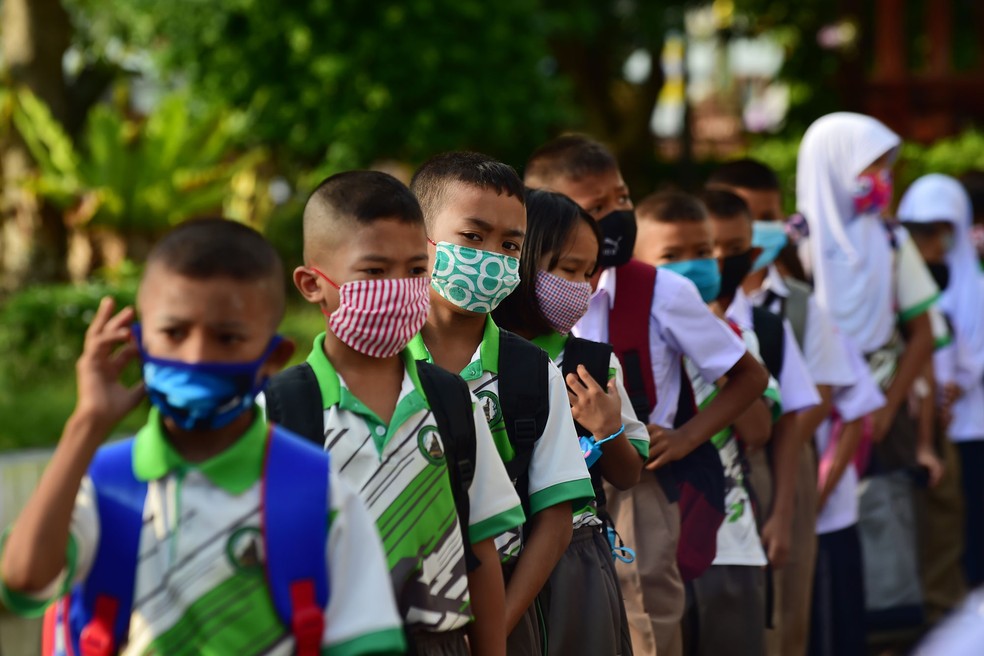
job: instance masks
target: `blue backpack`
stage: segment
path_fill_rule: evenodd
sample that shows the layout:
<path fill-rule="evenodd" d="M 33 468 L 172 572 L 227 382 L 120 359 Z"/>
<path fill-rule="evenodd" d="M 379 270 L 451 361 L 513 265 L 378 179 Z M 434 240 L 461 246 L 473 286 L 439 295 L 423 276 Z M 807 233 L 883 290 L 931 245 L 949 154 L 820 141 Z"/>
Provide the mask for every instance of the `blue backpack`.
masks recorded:
<path fill-rule="evenodd" d="M 330 580 L 325 561 L 330 503 L 328 499 L 329 455 L 276 425 L 270 430 L 262 486 L 262 529 L 266 558 L 265 570 L 272 601 L 279 618 L 292 632 L 299 656 L 319 655 L 324 627 L 324 612 L 330 596 Z M 41 652 L 45 656 L 113 656 L 127 640 L 134 593 L 147 484 L 135 478 L 132 465 L 133 438 L 100 448 L 91 464 L 88 473 L 94 487 L 102 534 L 89 576 L 46 611 Z"/>

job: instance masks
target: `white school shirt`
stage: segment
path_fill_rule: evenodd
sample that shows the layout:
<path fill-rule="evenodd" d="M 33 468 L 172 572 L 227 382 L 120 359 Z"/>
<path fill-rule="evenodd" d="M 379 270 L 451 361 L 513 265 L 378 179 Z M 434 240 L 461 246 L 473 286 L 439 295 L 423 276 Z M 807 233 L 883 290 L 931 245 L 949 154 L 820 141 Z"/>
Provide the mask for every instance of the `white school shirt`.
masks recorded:
<path fill-rule="evenodd" d="M 850 358 L 850 362 L 855 376 L 855 382 L 849 386 L 835 388 L 832 403 L 845 422 L 850 422 L 878 410 L 887 403 L 878 384 L 872 375 L 859 349 L 845 336 L 841 335 Z M 816 534 L 824 534 L 844 529 L 858 522 L 858 474 L 853 464 L 849 464 L 838 484 L 830 494 L 826 503 L 817 516 L 816 525 Z M 830 445 L 832 422 L 826 419 L 818 429 L 815 438 L 817 453 L 821 458 Z"/>
<path fill-rule="evenodd" d="M 739 451 L 738 438 L 730 425 L 710 439 L 721 460 L 725 481 L 725 518 L 718 530 L 714 565 L 765 566 L 768 562 L 757 527 L 744 470 L 744 463 Z M 713 399 L 717 392 L 714 381 L 705 381 L 687 358 L 686 365 L 698 406 L 703 407 Z M 770 376 L 768 386 L 762 396 L 773 409 L 773 417 L 778 417 L 781 412 L 780 394 L 777 382 Z M 758 339 L 752 331 L 742 329 L 742 337 L 748 351 L 761 362 Z"/>
<path fill-rule="evenodd" d="M 614 377 L 618 394 L 621 402 L 621 417 L 624 428 L 624 434 L 644 462 L 648 458 L 649 446 L 649 435 L 646 426 L 637 419 L 627 392 L 624 386 L 624 377 L 621 365 L 614 353 L 610 356 L 609 371 L 609 379 Z M 546 336 L 534 339 L 533 342 L 545 350 L 558 368 L 562 370 L 566 344 L 568 337 L 555 332 Z M 574 508 L 573 529 L 585 526 L 600 526 L 604 524 L 597 516 L 597 503 L 594 501 L 582 508 Z M 604 452 L 605 445 L 601 446 Z M 595 381 L 602 385 L 601 381 Z"/>
<path fill-rule="evenodd" d="M 566 385 L 558 368 L 551 361 L 548 365 L 548 385 L 549 413 L 544 430 L 535 444 L 529 468 L 529 512 L 531 516 L 546 508 L 569 501 L 574 509 L 581 508 L 594 498 L 593 486 L 580 449 L 570 408 Z M 489 316 L 482 341 L 473 356 L 472 360 L 460 374 L 478 400 L 500 456 L 506 461 L 512 458 L 513 451 L 507 435 L 500 401 L 498 369 L 509 365 L 499 359 L 499 329 Z M 496 539 L 496 545 L 502 559 L 506 561 L 518 558 L 524 539 L 521 528 L 508 527 Z M 419 333 L 410 344 L 409 348 L 415 359 L 432 359 Z"/>
<path fill-rule="evenodd" d="M 705 380 L 717 380 L 728 372 L 745 353 L 745 346 L 735 333 L 706 307 L 692 282 L 670 270 L 658 269 L 650 314 L 650 354 L 657 399 L 655 407 L 649 417 L 649 422 L 665 428 L 673 427 L 678 403 L 681 379 L 680 356 L 689 357 Z M 576 336 L 605 343 L 609 342 L 609 316 L 615 300 L 617 268 L 609 268 L 602 272 L 596 289 L 591 298 L 588 311 L 573 329 Z"/>
<path fill-rule="evenodd" d="M 403 353 L 405 365 L 400 396 L 388 427 L 350 391 L 323 352 L 324 333 L 318 337 L 307 360 L 317 377 L 324 406 L 325 448 L 339 468 L 339 474 L 362 495 L 379 532 L 405 627 L 441 633 L 465 627 L 471 619 L 467 577 L 461 532 L 448 474 L 443 438 L 420 385 L 415 364 L 408 350 Z M 472 397 L 472 414 L 476 429 L 476 456 L 473 481 L 468 491 L 470 510 L 468 533 L 473 545 L 523 524 L 524 518 L 518 497 L 497 454 L 478 401 Z"/>
<path fill-rule="evenodd" d="M 809 372 L 815 385 L 844 386 L 851 384 L 854 379 L 848 355 L 841 340 L 836 336 L 837 328 L 827 312 L 821 309 L 816 301 L 815 295 L 811 293 L 808 299 L 804 328 L 804 342 L 802 352 Z M 788 298 L 790 291 L 782 276 L 774 265 L 770 265 L 765 281 L 761 287 L 747 296 L 755 306 L 763 306 L 770 291 L 777 297 L 766 309 L 778 314 L 781 310 L 781 299 Z"/>
<path fill-rule="evenodd" d="M 190 649 L 199 654 L 295 654 L 293 636 L 276 615 L 266 582 L 262 526 L 262 470 L 269 430 L 260 413 L 240 440 L 210 460 L 197 464 L 185 462 L 171 447 L 162 430 L 159 411 L 152 409 L 147 425 L 135 437 L 133 456 L 134 475 L 148 484 L 128 639 L 121 651 L 122 656 L 150 653 L 176 653 Z M 403 634 L 383 553 L 373 522 L 359 496 L 341 477 L 333 459 L 329 478 L 330 522 L 325 552 L 331 591 L 321 647 L 333 654 L 402 653 Z M 13 594 L 0 583 L 0 596 L 9 609 L 29 615 L 69 589 L 68 585 L 85 580 L 91 570 L 101 538 L 113 539 L 113 526 L 100 526 L 93 484 L 86 475 L 77 495 L 71 523 L 66 569 L 49 588 L 33 596 Z"/>
<path fill-rule="evenodd" d="M 788 321 L 783 320 L 784 338 L 783 363 L 778 381 L 784 413 L 797 412 L 818 405 L 822 401 L 808 371 L 797 342 Z M 754 332 L 754 327 L 752 310 L 753 306 L 740 287 L 736 293 L 734 299 L 726 311 L 726 316 L 744 331 Z"/>
<path fill-rule="evenodd" d="M 961 396 L 954 402 L 951 410 L 952 419 L 946 433 L 953 442 L 984 440 L 984 380 L 979 380 L 967 375 L 967 368 L 960 365 L 965 362 L 972 362 L 973 358 L 966 356 L 967 345 L 957 333 L 953 342 L 940 349 L 934 355 L 934 367 L 937 377 L 938 392 L 941 392 L 943 385 L 953 382 L 962 390 Z"/>

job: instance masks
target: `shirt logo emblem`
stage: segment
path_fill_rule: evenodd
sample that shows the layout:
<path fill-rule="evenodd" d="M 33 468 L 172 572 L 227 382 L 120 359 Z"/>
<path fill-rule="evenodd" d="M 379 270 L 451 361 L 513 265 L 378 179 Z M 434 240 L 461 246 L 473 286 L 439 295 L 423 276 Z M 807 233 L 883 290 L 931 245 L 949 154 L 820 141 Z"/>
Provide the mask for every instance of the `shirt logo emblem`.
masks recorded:
<path fill-rule="evenodd" d="M 230 563 L 237 572 L 251 572 L 262 573 L 265 561 L 262 534 L 260 528 L 251 526 L 241 527 L 234 531 L 227 541 L 226 554 Z"/>
<path fill-rule="evenodd" d="M 502 421 L 502 413 L 499 399 L 495 393 L 486 390 L 475 393 L 483 409 L 487 423 L 491 427 L 495 426 Z"/>
<path fill-rule="evenodd" d="M 417 434 L 418 448 L 427 460 L 433 464 L 443 464 L 445 457 L 445 453 L 443 445 L 441 442 L 438 430 L 435 426 L 425 426 Z"/>

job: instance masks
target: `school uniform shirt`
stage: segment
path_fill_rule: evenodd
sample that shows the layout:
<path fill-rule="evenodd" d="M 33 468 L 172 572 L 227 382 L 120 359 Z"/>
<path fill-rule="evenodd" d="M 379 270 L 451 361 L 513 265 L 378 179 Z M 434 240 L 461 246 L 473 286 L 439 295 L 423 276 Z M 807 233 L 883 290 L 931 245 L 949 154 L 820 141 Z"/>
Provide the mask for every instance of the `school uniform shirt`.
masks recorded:
<path fill-rule="evenodd" d="M 807 304 L 802 350 L 808 371 L 815 385 L 842 386 L 850 385 L 854 379 L 849 360 L 849 356 L 836 334 L 837 329 L 828 313 L 819 307 L 814 294 L 810 294 Z M 763 285 L 757 290 L 747 295 L 752 304 L 761 307 L 778 314 L 782 311 L 782 299 L 788 298 L 790 291 L 782 276 L 774 265 L 770 265 Z M 776 297 L 772 302 L 766 305 L 770 292 Z"/>
<path fill-rule="evenodd" d="M 808 370 L 797 342 L 788 321 L 783 320 L 784 338 L 783 362 L 778 381 L 784 413 L 797 412 L 819 404 L 821 400 Z M 750 331 L 754 332 L 752 304 L 742 290 L 739 288 L 725 314 L 741 328 L 743 332 Z"/>
<path fill-rule="evenodd" d="M 636 418 L 627 391 L 624 386 L 624 377 L 621 365 L 614 353 L 610 357 L 609 372 L 609 379 L 614 378 L 621 403 L 621 417 L 624 428 L 624 434 L 643 460 L 649 459 L 649 435 L 646 426 Z M 555 332 L 549 335 L 532 339 L 534 343 L 545 350 L 558 369 L 562 370 L 566 343 L 569 337 Z M 600 526 L 604 523 L 598 518 L 597 502 L 592 502 L 581 508 L 574 508 L 574 529 L 584 526 Z M 604 452 L 605 445 L 601 446 Z"/>
<path fill-rule="evenodd" d="M 880 387 L 870 371 L 859 349 L 845 335 L 841 334 L 856 380 L 852 385 L 833 389 L 832 405 L 844 422 L 850 422 L 883 408 L 886 402 Z M 858 523 L 858 474 L 853 464 L 849 464 L 840 480 L 828 497 L 827 502 L 817 515 L 816 526 L 817 534 L 833 533 Z M 818 456 L 822 460 L 828 448 L 832 448 L 832 422 L 828 419 L 821 424 L 814 437 Z"/>
<path fill-rule="evenodd" d="M 269 430 L 260 413 L 238 442 L 202 464 L 185 462 L 164 436 L 159 413 L 155 408 L 134 441 L 133 474 L 148 483 L 128 642 L 120 654 L 179 653 L 190 649 L 200 654 L 292 654 L 296 651 L 290 629 L 283 625 L 275 612 L 266 582 L 262 526 L 262 475 Z M 373 523 L 358 495 L 338 475 L 333 462 L 329 482 L 329 531 L 325 552 L 331 590 L 321 647 L 332 654 L 403 653 L 404 639 L 382 551 Z M 36 595 L 15 594 L 0 585 L 3 601 L 10 609 L 23 614 L 35 613 L 89 575 L 101 538 L 113 539 L 113 526 L 101 526 L 92 481 L 86 476 L 78 492 L 72 517 L 65 570 L 49 588 Z"/>
<path fill-rule="evenodd" d="M 682 276 L 666 269 L 660 269 L 657 273 L 650 315 L 650 354 L 657 399 L 655 407 L 649 416 L 649 422 L 665 428 L 673 428 L 679 397 L 681 378 L 680 356 L 685 356 L 691 359 L 705 380 L 716 380 L 727 373 L 745 353 L 745 346 L 735 333 L 706 307 L 693 283 Z M 596 289 L 591 298 L 588 311 L 574 328 L 575 336 L 605 343 L 609 342 L 609 316 L 615 300 L 617 268 L 609 268 L 602 272 Z"/>
<path fill-rule="evenodd" d="M 549 416 L 540 438 L 536 440 L 529 467 L 529 514 L 534 515 L 544 509 L 565 502 L 570 502 L 573 508 L 581 508 L 594 498 L 593 488 L 580 449 L 572 417 L 565 383 L 558 368 L 550 363 L 548 375 Z M 471 361 L 460 373 L 472 392 L 478 399 L 500 456 L 505 463 L 512 459 L 514 452 L 508 438 L 500 402 L 498 375 L 500 367 L 506 367 L 509 363 L 499 361 L 499 329 L 491 318 L 487 318 L 483 338 Z M 513 525 L 500 532 L 496 540 L 496 546 L 504 562 L 518 558 L 523 542 L 522 530 Z M 433 360 L 419 333 L 411 342 L 409 348 L 414 358 Z"/>
<path fill-rule="evenodd" d="M 323 352 L 324 333 L 317 337 L 307 361 L 317 377 L 324 406 L 325 447 L 337 465 L 341 477 L 359 493 L 376 523 L 398 603 L 406 629 L 445 632 L 462 628 L 471 620 L 467 575 L 461 533 L 446 463 L 444 441 L 420 384 L 415 363 L 407 349 L 402 354 L 405 363 L 401 392 L 388 426 L 346 387 L 345 382 Z M 472 412 L 476 428 L 476 457 L 474 478 L 468 492 L 470 504 L 468 535 L 472 544 L 494 537 L 523 523 L 525 518 L 517 496 L 496 451 L 477 400 L 472 398 Z"/>
<path fill-rule="evenodd" d="M 711 438 L 721 460 L 725 481 L 725 518 L 718 530 L 716 555 L 712 565 L 764 566 L 768 564 L 756 523 L 745 475 L 744 460 L 741 454 L 737 436 L 730 425 Z M 685 363 L 698 406 L 703 409 L 718 394 L 715 383 L 702 378 L 693 364 L 688 358 Z M 774 420 L 782 414 L 779 386 L 772 376 L 762 397 L 771 408 Z M 752 331 L 741 329 L 742 337 L 748 351 L 761 361 L 757 336 Z"/>

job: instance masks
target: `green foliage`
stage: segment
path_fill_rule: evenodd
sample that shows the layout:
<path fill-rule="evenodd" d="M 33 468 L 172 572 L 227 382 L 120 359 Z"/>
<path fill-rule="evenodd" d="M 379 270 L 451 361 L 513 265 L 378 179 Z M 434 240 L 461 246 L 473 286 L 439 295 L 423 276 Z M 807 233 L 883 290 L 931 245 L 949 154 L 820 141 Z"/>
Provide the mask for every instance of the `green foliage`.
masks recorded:
<path fill-rule="evenodd" d="M 547 41 L 549 23 L 535 4 L 524 0 L 504 0 L 492 4 L 478 0 L 382 0 L 371 2 L 344 0 L 301 0 L 289 3 L 272 0 L 235 0 L 223 3 L 194 0 L 70 0 L 76 22 L 90 37 L 93 48 L 116 37 L 131 45 L 151 44 L 162 71 L 188 81 L 199 98 L 256 112 L 252 132 L 243 136 L 250 143 L 272 144 L 298 162 L 326 164 L 333 170 L 370 164 L 379 157 L 416 162 L 438 151 L 467 147 L 487 151 L 510 161 L 523 161 L 531 145 L 542 142 L 571 119 L 569 88 L 552 68 Z"/>
<path fill-rule="evenodd" d="M 75 223 L 115 229 L 126 235 L 154 236 L 185 219 L 212 212 L 219 212 L 230 192 L 230 183 L 236 174 L 260 163 L 264 154 L 257 149 L 235 157 L 232 148 L 247 124 L 244 116 L 213 107 L 198 109 L 186 93 L 167 96 L 145 120 L 133 119 L 114 106 L 100 104 L 91 111 L 77 147 L 42 102 L 27 90 L 19 90 L 12 119 L 38 166 L 38 175 L 29 183 L 35 192 L 55 203 L 72 216 Z"/>

